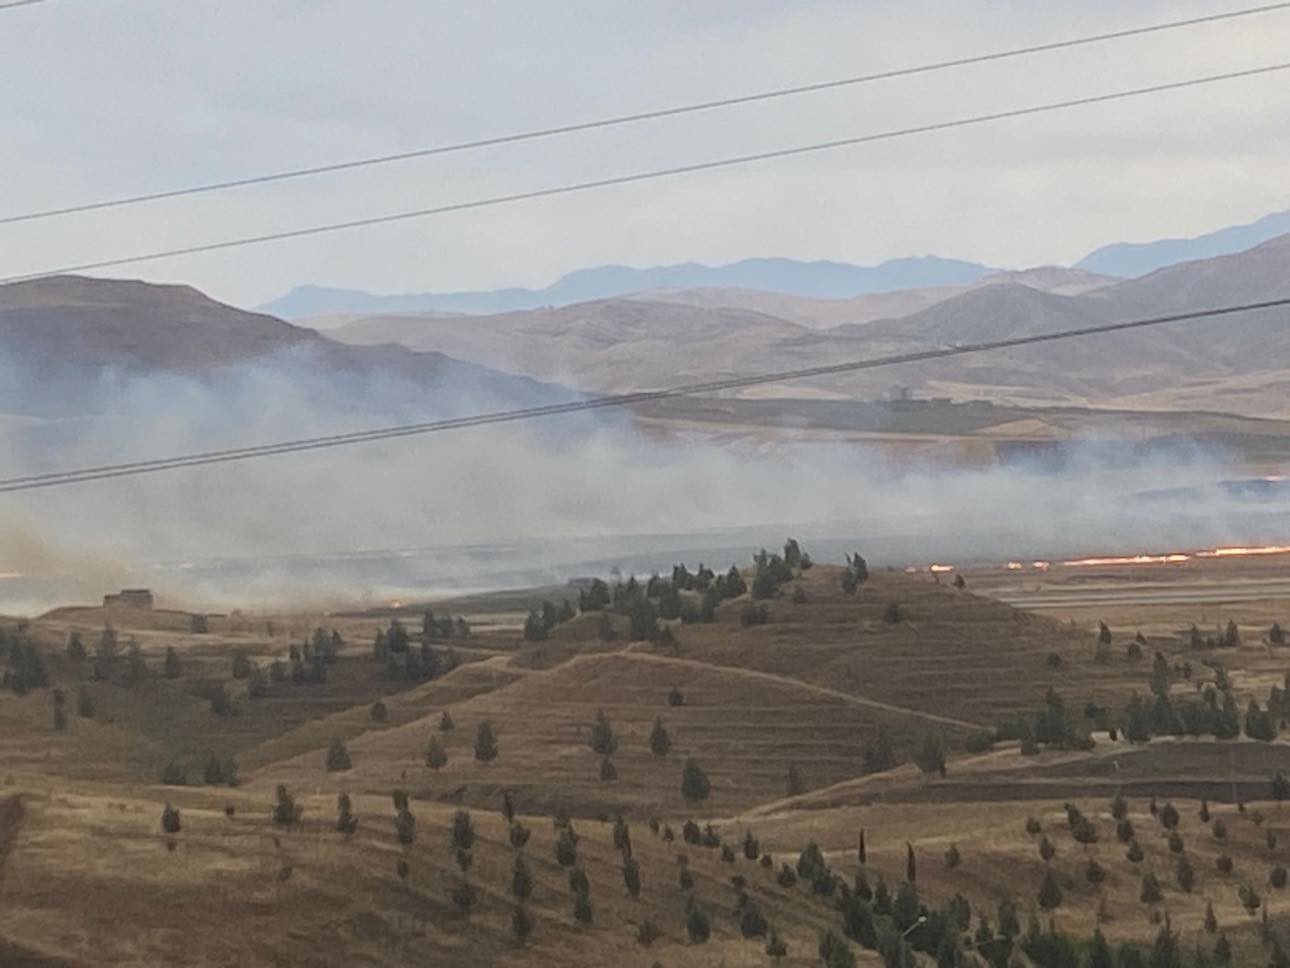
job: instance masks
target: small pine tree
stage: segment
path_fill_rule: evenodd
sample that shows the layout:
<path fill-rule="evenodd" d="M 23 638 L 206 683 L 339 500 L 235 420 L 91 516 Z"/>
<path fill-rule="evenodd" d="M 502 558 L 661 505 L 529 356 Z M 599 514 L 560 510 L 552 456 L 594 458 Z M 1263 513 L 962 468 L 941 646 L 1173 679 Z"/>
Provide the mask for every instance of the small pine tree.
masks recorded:
<path fill-rule="evenodd" d="M 383 701 L 378 699 L 371 706 L 369 712 L 370 719 L 377 724 L 384 723 L 388 720 L 388 709 Z"/>
<path fill-rule="evenodd" d="M 491 723 L 485 721 L 480 723 L 477 729 L 474 750 L 476 760 L 486 763 L 494 761 L 498 755 L 498 742 Z"/>
<path fill-rule="evenodd" d="M 687 934 L 692 944 L 703 944 L 709 940 L 711 933 L 711 924 L 708 915 L 696 904 L 691 906 L 687 916 L 686 924 Z"/>
<path fill-rule="evenodd" d="M 609 783 L 616 782 L 618 778 L 618 771 L 610 758 L 606 756 L 602 758 L 599 771 L 599 778 L 601 782 Z"/>
<path fill-rule="evenodd" d="M 1142 876 L 1140 891 L 1140 903 L 1151 905 L 1160 903 L 1163 899 L 1163 893 L 1157 878 L 1154 873 L 1149 871 Z"/>
<path fill-rule="evenodd" d="M 658 757 L 666 756 L 671 749 L 672 743 L 670 736 L 662 721 L 661 717 L 656 717 L 649 738 L 649 744 L 651 752 Z"/>
<path fill-rule="evenodd" d="M 327 751 L 325 759 L 326 769 L 331 772 L 345 771 L 351 769 L 352 765 L 351 759 L 345 744 L 340 738 L 334 738 Z"/>
<path fill-rule="evenodd" d="M 460 809 L 455 812 L 450 833 L 450 842 L 454 851 L 469 851 L 473 848 L 476 837 L 472 819 L 470 813 L 464 809 Z"/>
<path fill-rule="evenodd" d="M 522 854 L 517 854 L 513 865 L 511 890 L 513 895 L 521 902 L 531 897 L 533 890 L 533 879 Z"/>
<path fill-rule="evenodd" d="M 447 765 L 449 757 L 437 737 L 432 736 L 428 742 L 425 752 L 425 762 L 427 767 L 436 771 Z"/>
<path fill-rule="evenodd" d="M 93 695 L 88 688 L 82 686 L 78 689 L 77 700 L 77 715 L 82 718 L 93 719 L 96 711 L 96 706 Z"/>
<path fill-rule="evenodd" d="M 1203 923 L 1204 929 L 1208 934 L 1215 934 L 1218 930 L 1218 923 L 1213 906 L 1212 901 L 1207 901 L 1205 911 Z"/>
<path fill-rule="evenodd" d="M 1063 902 L 1063 894 L 1053 871 L 1050 867 L 1045 871 L 1045 875 L 1040 887 L 1037 898 L 1040 907 L 1046 911 L 1051 911 L 1057 908 Z"/>
<path fill-rule="evenodd" d="M 180 678 L 182 674 L 182 668 L 180 660 L 176 651 L 173 646 L 168 646 L 165 651 L 163 662 L 163 676 L 167 679 L 172 680 Z"/>
<path fill-rule="evenodd" d="M 591 730 L 589 743 L 593 752 L 605 757 L 611 756 L 616 752 L 618 745 L 611 724 L 603 710 L 598 710 Z"/>
<path fill-rule="evenodd" d="M 684 798 L 690 802 L 699 802 L 707 799 L 710 794 L 710 783 L 705 773 L 692 758 L 685 761 L 682 773 L 681 792 Z"/>
<path fill-rule="evenodd" d="M 638 897 L 641 889 L 640 869 L 637 860 L 627 856 L 624 860 L 622 869 L 624 884 L 630 896 L 634 898 Z"/>
<path fill-rule="evenodd" d="M 447 732 L 454 729 L 455 725 L 449 711 L 445 710 L 440 717 L 438 729 L 442 732 Z"/>
<path fill-rule="evenodd" d="M 356 830 L 358 825 L 358 818 L 353 814 L 351 799 L 348 793 L 342 792 L 337 796 L 337 820 L 336 827 L 337 831 L 348 836 L 353 834 Z"/>
<path fill-rule="evenodd" d="M 523 904 L 517 904 L 512 915 L 512 930 L 517 942 L 521 947 L 525 946 L 534 926 L 533 921 Z"/>
<path fill-rule="evenodd" d="M 796 764 L 789 765 L 786 782 L 786 797 L 793 797 L 799 796 L 808 791 L 804 780 Z"/>
<path fill-rule="evenodd" d="M 179 811 L 168 802 L 166 802 L 163 809 L 161 820 L 162 830 L 169 835 L 174 835 L 179 833 L 181 829 L 181 820 Z"/>

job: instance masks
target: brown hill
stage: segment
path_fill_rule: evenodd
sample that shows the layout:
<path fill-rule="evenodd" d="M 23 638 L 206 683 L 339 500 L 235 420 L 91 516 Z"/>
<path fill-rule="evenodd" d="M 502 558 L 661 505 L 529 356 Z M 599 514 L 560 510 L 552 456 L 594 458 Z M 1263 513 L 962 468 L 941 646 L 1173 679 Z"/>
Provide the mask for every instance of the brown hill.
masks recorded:
<path fill-rule="evenodd" d="M 222 304 L 187 286 L 160 286 L 141 282 L 64 276 L 0 286 L 0 359 L 15 367 L 29 395 L 44 392 L 59 403 L 91 391 L 78 383 L 91 375 L 97 385 L 104 368 L 126 375 L 174 374 L 205 379 L 231 366 L 263 364 L 321 380 L 330 375 L 349 381 L 333 389 L 362 391 L 361 381 L 379 378 L 421 387 L 469 390 L 504 399 L 554 398 L 563 392 L 523 378 L 512 377 L 435 352 L 413 353 L 399 347 L 350 347 L 267 315 L 247 312 Z M 31 399 L 10 386 L 0 402 L 30 405 Z"/>

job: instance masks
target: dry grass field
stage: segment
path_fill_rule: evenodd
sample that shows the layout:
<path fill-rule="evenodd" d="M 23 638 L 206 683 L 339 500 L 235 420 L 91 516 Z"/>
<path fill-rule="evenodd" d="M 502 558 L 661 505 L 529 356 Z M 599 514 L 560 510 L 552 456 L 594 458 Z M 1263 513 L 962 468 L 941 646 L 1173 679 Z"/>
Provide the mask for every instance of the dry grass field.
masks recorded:
<path fill-rule="evenodd" d="M 374 634 L 396 614 L 416 632 L 416 609 L 328 616 L 260 615 L 203 635 L 165 628 L 145 614 L 113 616 L 120 641 L 136 640 L 149 672 L 134 681 L 93 681 L 90 664 L 65 656 L 67 634 L 77 628 L 92 652 L 102 616 L 63 610 L 30 624 L 54 686 L 67 696 L 67 728 L 55 731 L 50 689 L 0 697 L 0 965 L 128 965 L 769 965 L 764 939 L 740 937 L 740 890 L 787 942 L 786 965 L 816 965 L 820 932 L 841 926 L 837 900 L 776 878 L 813 839 L 838 877 L 852 884 L 859 831 L 868 838 L 867 882 L 900 886 L 912 846 L 921 898 L 933 911 L 959 895 L 994 924 L 1000 900 L 1013 900 L 1024 928 L 1034 913 L 1070 934 L 1150 943 L 1166 914 L 1187 947 L 1214 944 L 1203 924 L 1207 901 L 1243 965 L 1261 963 L 1260 918 L 1243 910 L 1236 891 L 1247 882 L 1264 897 L 1270 932 L 1290 923 L 1290 891 L 1269 886 L 1274 866 L 1290 863 L 1290 812 L 1271 802 L 1271 775 L 1290 766 L 1286 744 L 1168 738 L 1137 745 L 1095 730 L 1093 748 L 1025 754 L 1009 741 L 982 753 L 976 738 L 1009 716 L 1032 716 L 1054 688 L 1076 719 L 1088 700 L 1118 711 L 1132 692 L 1149 693 L 1154 651 L 1194 672 L 1171 687 L 1181 697 L 1216 677 L 1206 661 L 1220 660 L 1239 702 L 1264 701 L 1290 665 L 1255 636 L 1277 611 L 1277 600 L 1221 605 L 1243 628 L 1241 649 L 1192 650 L 1187 615 L 1222 603 L 1180 602 L 1169 612 L 1107 611 L 1115 639 L 1110 663 L 1094 662 L 1097 613 L 1049 608 L 1026 612 L 984 594 L 1009 594 L 1003 578 L 970 571 L 966 591 L 928 575 L 876 572 L 854 597 L 843 594 L 839 568 L 815 566 L 769 602 L 767 624 L 742 625 L 747 596 L 720 605 L 714 623 L 678 625 L 673 643 L 600 641 L 595 616 L 579 616 L 536 643 L 519 635 L 525 609 L 555 590 L 457 602 L 477 631 L 451 644 L 458 665 L 427 683 L 391 681 L 371 653 Z M 319 626 L 338 629 L 346 643 L 323 683 L 270 682 L 257 699 L 230 668 L 237 651 L 264 667 Z M 524 851 L 534 882 L 527 944 L 515 940 L 504 792 L 533 834 Z M 590 887 L 591 924 L 577 922 L 567 873 L 556 864 L 554 815 L 571 816 Z M 866 750 L 883 733 L 902 762 L 930 735 L 944 739 L 950 755 L 944 777 L 909 764 L 866 774 Z M 462 881 L 449 836 L 456 810 L 468 808 L 479 834 L 468 876 L 478 901 L 468 915 L 451 898 Z M 162 767 L 178 761 L 197 785 L 209 754 L 237 760 L 239 786 L 161 785 Z M 1196 883 L 1182 890 L 1166 833 L 1147 808 L 1172 800 Z M 639 899 L 627 893 L 611 819 L 628 821 L 642 885 Z M 1117 790 L 1127 797 L 1143 858 L 1131 863 L 1108 810 Z M 614 728 L 616 779 L 603 780 L 591 728 L 600 711 Z M 269 820 L 278 784 L 297 795 L 303 818 L 287 830 Z M 695 803 L 682 797 L 682 764 L 695 760 L 710 780 L 710 796 Z M 681 842 L 688 819 L 713 826 L 734 854 Z M 416 840 L 397 842 L 393 790 L 410 794 Z M 1062 805 L 1076 802 L 1097 831 L 1095 844 L 1075 843 Z M 693 944 L 686 929 L 688 896 L 710 916 L 712 939 Z M 486 721 L 496 730 L 499 755 L 489 763 L 473 757 L 477 726 Z M 351 837 L 336 831 L 336 796 L 350 794 L 360 825 Z M 1051 916 L 1038 911 L 1038 890 L 1050 868 L 1064 898 Z M 742 856 L 742 837 L 751 829 L 773 861 L 769 869 Z M 1158 876 L 1163 900 L 1145 905 L 1139 897 L 1144 872 Z M 672 740 L 666 755 L 652 753 L 648 737 L 657 717 Z M 182 830 L 167 838 L 160 819 L 165 802 L 180 809 Z M 219 686 L 232 698 L 233 715 L 214 714 L 208 694 Z M 327 769 L 327 748 L 343 741 L 351 767 Z M 1126 647 L 1138 629 L 1147 636 L 1143 659 L 1131 660 Z M 167 646 L 181 659 L 177 678 L 161 675 Z M 75 714 L 82 686 L 94 696 L 93 716 Z M 695 885 L 682 890 L 677 855 L 686 854 Z M 432 738 L 447 755 L 438 769 L 425 763 Z M 1137 574 L 1096 576 L 1095 583 L 1144 583 Z M 647 919 L 660 934 L 648 947 L 636 935 Z M 1085 875 L 1091 858 L 1106 872 L 1096 887 Z M 878 955 L 855 947 L 858 965 L 881 965 Z M 1241 576 L 1168 574 L 1228 584 Z M 1057 853 L 1045 862 L 1037 845 L 1046 835 Z M 806 792 L 787 796 L 790 768 Z M 1277 562 L 1261 562 L 1261 578 L 1277 578 Z M 1219 854 L 1232 857 L 1232 874 L 1217 870 Z M 1212 807 L 1208 825 L 1198 818 L 1201 798 Z"/>

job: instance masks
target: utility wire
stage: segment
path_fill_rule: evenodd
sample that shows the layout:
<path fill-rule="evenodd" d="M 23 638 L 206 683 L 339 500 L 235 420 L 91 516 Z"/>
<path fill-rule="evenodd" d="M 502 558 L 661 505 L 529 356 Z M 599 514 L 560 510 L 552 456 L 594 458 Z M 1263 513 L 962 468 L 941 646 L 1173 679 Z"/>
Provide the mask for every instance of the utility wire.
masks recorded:
<path fill-rule="evenodd" d="M 0 10 L 20 7 L 45 2 L 45 0 L 4 0 L 4 2 L 0 2 Z"/>
<path fill-rule="evenodd" d="M 191 453 L 178 456 L 0 479 L 0 492 L 24 491 L 206 465 L 521 421 L 565 414 L 622 407 L 681 397 L 932 360 L 1082 337 L 1096 336 L 1255 311 L 1290 306 L 1290 297 L 1017 337 L 918 351 L 896 355 L 697 383 L 663 389 L 586 398 L 525 408 L 333 435 L 291 440 L 249 447 Z"/>
<path fill-rule="evenodd" d="M 1271 65 L 991 113 L 977 115 L 798 146 L 508 194 L 425 208 L 164 250 L 68 265 L 43 271 L 0 278 L 2 284 L 148 262 L 336 232 L 573 193 L 801 155 L 1028 116 L 1263 75 L 1290 69 L 1290 61 Z"/>
<path fill-rule="evenodd" d="M 1259 6 L 969 56 L 867 74 L 670 107 L 388 154 L 258 175 L 1 217 L 0 225 L 32 221 L 73 214 L 134 205 L 142 203 L 339 172 L 486 147 L 490 147 L 660 119 L 853 86 L 1098 43 L 1289 9 L 1290 2 L 1279 2 Z"/>

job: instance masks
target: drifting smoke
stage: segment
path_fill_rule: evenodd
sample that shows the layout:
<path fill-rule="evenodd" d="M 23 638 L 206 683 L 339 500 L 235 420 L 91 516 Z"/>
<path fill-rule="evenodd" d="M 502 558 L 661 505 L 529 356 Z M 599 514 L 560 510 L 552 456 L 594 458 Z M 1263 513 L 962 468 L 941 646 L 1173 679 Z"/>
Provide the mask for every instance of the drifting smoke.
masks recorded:
<path fill-rule="evenodd" d="M 442 434 L 0 496 L 0 612 L 30 611 L 135 583 L 148 584 L 173 601 L 220 606 L 345 601 L 564 579 L 590 573 L 663 567 L 682 556 L 722 567 L 793 533 L 819 561 L 836 560 L 858 547 L 875 563 L 1005 561 L 1016 557 L 1130 553 L 1276 541 L 1288 502 L 1284 492 L 1249 497 L 1214 484 L 1235 473 L 1225 454 L 1197 449 L 1145 452 L 1114 441 L 1089 441 L 1065 450 L 1058 467 L 1050 459 L 976 468 L 891 463 L 877 448 L 788 442 L 758 449 L 658 442 L 638 435 L 626 415 L 582 416 Z M 0 463 L 4 476 L 234 446 L 510 407 L 518 401 L 456 388 L 427 407 L 425 389 L 399 383 L 335 377 L 287 357 L 227 371 L 216 380 L 112 377 L 77 389 L 85 405 L 74 415 L 0 416 Z"/>

